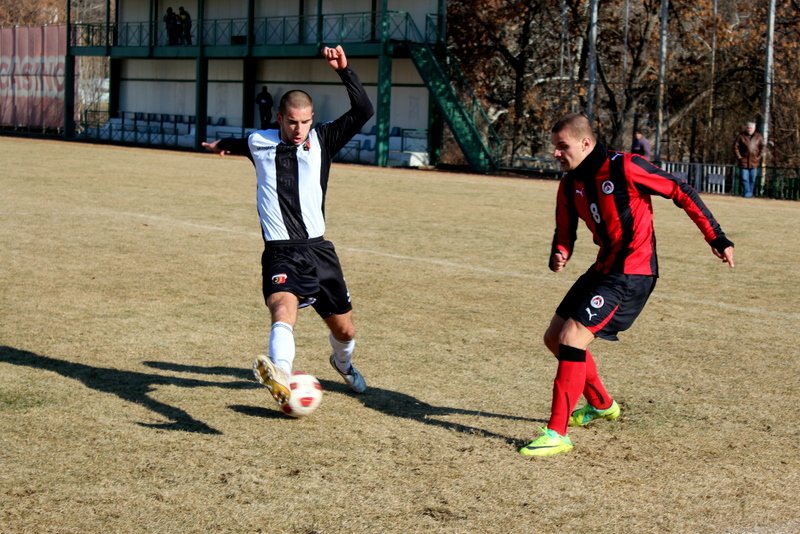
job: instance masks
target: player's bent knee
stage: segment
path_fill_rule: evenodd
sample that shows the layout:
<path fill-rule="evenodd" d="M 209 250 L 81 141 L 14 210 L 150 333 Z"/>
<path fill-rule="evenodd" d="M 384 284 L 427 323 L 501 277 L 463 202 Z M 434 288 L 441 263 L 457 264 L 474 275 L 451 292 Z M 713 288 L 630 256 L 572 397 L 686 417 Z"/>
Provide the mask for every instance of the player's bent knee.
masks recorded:
<path fill-rule="evenodd" d="M 355 338 L 356 331 L 354 326 L 352 322 L 343 324 L 335 323 L 328 323 L 332 334 L 336 339 L 340 341 L 345 342 L 349 341 Z"/>
<path fill-rule="evenodd" d="M 331 331 L 334 338 L 339 341 L 345 343 L 350 341 L 354 339 L 355 335 L 354 330 L 352 333 L 348 333 L 336 331 Z"/>
<path fill-rule="evenodd" d="M 561 328 L 556 329 L 551 327 L 545 333 L 543 337 L 543 341 L 545 345 L 548 349 L 554 356 L 558 355 L 559 346 L 560 344 Z"/>

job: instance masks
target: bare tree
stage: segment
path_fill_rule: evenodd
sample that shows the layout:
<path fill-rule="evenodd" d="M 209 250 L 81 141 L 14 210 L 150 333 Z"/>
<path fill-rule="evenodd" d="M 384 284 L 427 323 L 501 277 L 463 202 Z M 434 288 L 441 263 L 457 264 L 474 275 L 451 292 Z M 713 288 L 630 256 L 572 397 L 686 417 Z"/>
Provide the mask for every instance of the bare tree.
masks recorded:
<path fill-rule="evenodd" d="M 0 0 L 0 26 L 39 26 L 51 24 L 62 24 L 66 22 L 65 12 L 66 10 L 66 0 Z"/>
<path fill-rule="evenodd" d="M 495 0 L 451 0 L 448 17 L 451 50 L 471 69 L 467 74 L 495 118 L 495 124 L 512 157 L 546 152 L 547 127 L 565 112 L 586 109 L 588 42 L 588 0 L 537 0 L 526 2 Z M 745 119 L 764 120 L 759 114 L 762 107 L 766 9 L 765 3 L 730 0 L 670 0 L 668 36 L 667 92 L 664 104 L 666 123 L 662 154 L 666 159 L 731 162 L 732 140 Z M 652 128 L 657 109 L 659 12 L 662 0 L 608 0 L 600 3 L 596 66 L 600 85 L 595 102 L 596 128 L 609 147 L 626 149 L 635 127 Z M 770 128 L 775 145 L 771 153 L 775 165 L 798 166 L 800 157 L 800 71 L 796 58 L 800 48 L 800 1 L 783 0 L 776 21 L 774 111 Z"/>

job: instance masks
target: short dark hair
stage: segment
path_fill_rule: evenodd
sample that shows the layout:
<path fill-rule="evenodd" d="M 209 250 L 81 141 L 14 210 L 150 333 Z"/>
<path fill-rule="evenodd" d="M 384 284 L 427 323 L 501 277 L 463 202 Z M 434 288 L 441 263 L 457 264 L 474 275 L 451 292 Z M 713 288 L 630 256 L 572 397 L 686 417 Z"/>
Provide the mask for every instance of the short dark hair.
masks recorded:
<path fill-rule="evenodd" d="M 281 98 L 279 105 L 279 111 L 284 114 L 288 108 L 304 108 L 309 107 L 313 108 L 313 101 L 310 95 L 304 91 L 300 90 L 291 90 L 284 94 Z"/>
<path fill-rule="evenodd" d="M 575 138 L 580 138 L 589 137 L 593 140 L 596 140 L 589 118 L 583 113 L 570 113 L 559 120 L 551 129 L 551 133 L 555 134 L 565 130 L 569 130 L 570 135 Z"/>

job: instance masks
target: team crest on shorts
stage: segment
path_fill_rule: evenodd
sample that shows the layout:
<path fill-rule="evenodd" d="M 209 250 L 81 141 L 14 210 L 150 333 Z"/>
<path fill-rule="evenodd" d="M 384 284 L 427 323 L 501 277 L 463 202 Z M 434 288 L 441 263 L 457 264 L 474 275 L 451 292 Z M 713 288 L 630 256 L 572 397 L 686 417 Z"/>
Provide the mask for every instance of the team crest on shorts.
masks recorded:
<path fill-rule="evenodd" d="M 601 188 L 603 192 L 607 195 L 609 195 L 613 193 L 615 188 L 613 182 L 609 180 L 605 180 L 601 185 Z"/>
<path fill-rule="evenodd" d="M 602 308 L 604 304 L 604 299 L 602 296 L 598 295 L 596 296 L 595 296 L 591 299 L 590 304 L 593 308 L 598 309 Z"/>
<path fill-rule="evenodd" d="M 273 275 L 271 279 L 273 285 L 281 285 L 286 283 L 287 279 L 288 278 L 286 273 L 281 273 L 279 274 Z"/>

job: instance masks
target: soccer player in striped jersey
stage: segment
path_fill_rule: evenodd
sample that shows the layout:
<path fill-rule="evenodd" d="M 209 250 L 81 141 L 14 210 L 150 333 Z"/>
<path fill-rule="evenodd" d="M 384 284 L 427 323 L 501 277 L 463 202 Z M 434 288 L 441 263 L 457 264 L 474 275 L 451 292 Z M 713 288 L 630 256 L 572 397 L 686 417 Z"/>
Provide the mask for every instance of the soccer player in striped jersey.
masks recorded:
<path fill-rule="evenodd" d="M 361 393 L 366 390 L 365 379 L 351 362 L 355 343 L 355 333 L 350 296 L 333 243 L 324 238 L 325 224 L 325 200 L 331 163 L 334 156 L 360 130 L 373 114 L 373 107 L 357 75 L 349 66 L 344 49 L 323 47 L 322 55 L 341 79 L 347 91 L 351 107 L 340 118 L 313 127 L 314 115 L 312 98 L 301 90 L 288 91 L 281 99 L 277 115 L 278 129 L 258 130 L 245 139 L 225 139 L 203 144 L 207 149 L 220 155 L 231 154 L 246 156 L 254 163 L 257 181 L 257 206 L 265 247 L 262 256 L 262 289 L 272 321 L 268 344 L 268 356 L 258 356 L 253 365 L 254 374 L 280 404 L 286 403 L 291 395 L 289 383 L 296 351 L 294 332 L 299 307 L 312 306 L 330 329 L 329 341 L 332 347 L 330 363 L 354 392 Z"/>
<path fill-rule="evenodd" d="M 686 181 L 680 180 L 637 155 L 607 150 L 597 141 L 588 118 L 582 114 L 570 114 L 558 121 L 550 132 L 554 155 L 565 172 L 559 184 L 556 206 L 556 224 L 549 265 L 552 271 L 561 273 L 571 258 L 579 218 L 587 225 L 599 250 L 596 261 L 573 285 L 559 305 L 544 336 L 545 345 L 557 357 L 558 365 L 554 383 L 550 418 L 540 437 L 520 449 L 522 456 L 541 457 L 567 452 L 574 447 L 567 433 L 567 426 L 583 426 L 598 419 L 613 420 L 620 415 L 620 407 L 608 393 L 599 377 L 589 346 L 596 337 L 617 341 L 617 333 L 629 328 L 640 313 L 654 288 L 658 274 L 651 196 L 657 195 L 670 199 L 687 214 L 700 230 L 714 255 L 734 268 L 734 247 L 698 194 Z M 576 404 L 582 394 L 587 404 L 576 411 Z"/>

